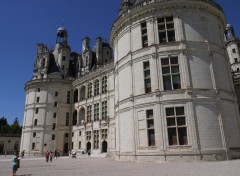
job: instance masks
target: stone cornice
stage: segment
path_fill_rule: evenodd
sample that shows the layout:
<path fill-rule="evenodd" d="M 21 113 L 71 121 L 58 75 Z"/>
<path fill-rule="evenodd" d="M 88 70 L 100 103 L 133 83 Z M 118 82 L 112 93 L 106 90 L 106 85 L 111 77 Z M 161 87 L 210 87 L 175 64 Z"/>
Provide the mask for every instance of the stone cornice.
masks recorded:
<path fill-rule="evenodd" d="M 40 84 L 44 84 L 44 83 L 48 85 L 51 83 L 55 83 L 53 84 L 59 83 L 64 84 L 62 83 L 67 84 L 69 84 L 70 85 L 72 81 L 71 80 L 61 79 L 52 79 L 48 78 L 46 79 L 40 79 L 32 80 L 26 83 L 25 86 L 25 91 L 26 91 L 31 88 L 34 88 L 40 85 Z"/>
<path fill-rule="evenodd" d="M 176 9 L 176 13 L 177 12 L 180 13 L 177 9 L 194 9 L 205 10 L 213 14 L 218 17 L 222 18 L 223 25 L 226 25 L 224 14 L 222 9 L 217 3 L 212 0 L 149 0 L 135 5 L 131 7 L 126 11 L 119 16 L 115 21 L 112 26 L 111 34 L 110 39 L 111 46 L 113 46 L 114 40 L 122 29 L 126 27 L 128 25 L 146 15 L 151 15 L 155 14 L 155 12 L 159 11 L 163 11 L 172 9 Z M 198 3 L 198 5 L 195 4 Z"/>
<path fill-rule="evenodd" d="M 112 61 L 112 62 L 99 68 L 92 71 L 87 74 L 82 76 L 79 78 L 78 78 L 74 81 L 72 83 L 73 86 L 78 86 L 76 85 L 81 84 L 89 80 L 91 80 L 97 77 L 100 77 L 101 75 L 108 74 L 111 72 L 111 69 L 113 72 L 114 68 L 114 61 Z"/>

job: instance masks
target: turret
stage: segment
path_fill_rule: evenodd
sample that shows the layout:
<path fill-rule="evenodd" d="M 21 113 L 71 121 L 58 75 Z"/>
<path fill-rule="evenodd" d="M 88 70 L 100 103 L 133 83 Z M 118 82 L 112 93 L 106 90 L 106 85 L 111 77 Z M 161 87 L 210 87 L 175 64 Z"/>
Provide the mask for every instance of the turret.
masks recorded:
<path fill-rule="evenodd" d="M 67 44 L 67 39 L 68 37 L 66 29 L 62 27 L 58 28 L 57 32 L 57 36 L 56 43 Z"/>
<path fill-rule="evenodd" d="M 37 47 L 37 54 L 36 61 L 34 65 L 34 68 L 33 79 L 39 79 L 46 78 L 47 76 L 48 69 L 49 65 L 49 51 L 46 45 L 42 44 L 38 44 Z"/>
<path fill-rule="evenodd" d="M 236 81 L 240 79 L 240 50 L 239 45 L 240 47 L 240 42 L 238 38 L 235 35 L 234 30 L 232 26 L 233 25 L 227 24 L 225 34 L 225 45 L 228 53 L 229 59 L 231 66 L 231 71 L 233 76 L 234 82 L 238 82 L 240 81 Z"/>
<path fill-rule="evenodd" d="M 101 65 L 103 62 L 103 57 L 102 59 L 103 55 L 102 51 L 103 39 L 100 37 L 99 36 L 96 40 L 96 61 L 97 65 Z"/>
<path fill-rule="evenodd" d="M 65 28 L 61 27 L 57 30 L 56 42 L 55 49 L 53 53 L 58 67 L 59 67 L 59 71 L 60 69 L 63 75 L 64 75 L 68 73 L 69 65 L 70 54 L 71 52 L 70 47 L 68 45 L 68 40 L 67 42 L 68 37 L 67 30 Z"/>
<path fill-rule="evenodd" d="M 87 37 L 83 39 L 82 42 L 82 50 L 83 54 L 86 50 L 90 50 L 90 38 Z"/>

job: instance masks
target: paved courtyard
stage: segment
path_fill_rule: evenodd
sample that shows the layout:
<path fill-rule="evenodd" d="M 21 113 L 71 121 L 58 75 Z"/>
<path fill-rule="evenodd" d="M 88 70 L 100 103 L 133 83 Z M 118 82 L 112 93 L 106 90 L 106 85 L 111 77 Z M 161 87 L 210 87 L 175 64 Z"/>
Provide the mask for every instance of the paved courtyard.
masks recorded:
<path fill-rule="evenodd" d="M 58 159 L 54 159 L 52 163 L 46 163 L 44 158 L 25 158 L 21 160 L 21 167 L 16 174 L 19 176 L 159 176 L 225 176 L 240 176 L 240 160 L 217 162 L 173 162 L 151 163 L 122 162 L 116 161 L 109 158 L 80 158 L 74 159 L 72 158 L 62 157 Z M 11 156 L 3 157 L 5 156 L 0 156 L 0 176 L 11 176 Z"/>

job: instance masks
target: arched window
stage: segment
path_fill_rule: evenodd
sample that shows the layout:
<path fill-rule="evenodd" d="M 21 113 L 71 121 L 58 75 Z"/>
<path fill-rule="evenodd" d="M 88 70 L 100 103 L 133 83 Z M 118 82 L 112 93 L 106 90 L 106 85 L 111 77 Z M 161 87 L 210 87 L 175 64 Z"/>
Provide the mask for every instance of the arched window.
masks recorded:
<path fill-rule="evenodd" d="M 102 79 L 102 93 L 106 93 L 107 91 L 107 77 L 105 75 Z"/>
<path fill-rule="evenodd" d="M 99 80 L 97 80 L 99 79 L 95 80 L 94 87 L 94 93 L 95 97 L 97 95 L 99 95 Z"/>
<path fill-rule="evenodd" d="M 74 92 L 74 103 L 78 102 L 78 90 L 77 88 Z"/>
<path fill-rule="evenodd" d="M 92 83 L 89 83 L 88 86 L 88 98 L 91 98 L 92 96 Z"/>
<path fill-rule="evenodd" d="M 86 121 L 85 118 L 85 109 L 82 107 L 80 110 L 79 117 L 79 121 L 81 125 L 83 121 L 84 123 Z"/>
<path fill-rule="evenodd" d="M 72 125 L 76 125 L 77 123 L 77 111 L 76 109 L 73 113 L 72 120 Z"/>
<path fill-rule="evenodd" d="M 85 92 L 86 88 L 87 87 L 83 86 L 80 91 L 80 101 L 83 101 L 86 97 L 85 96 Z"/>

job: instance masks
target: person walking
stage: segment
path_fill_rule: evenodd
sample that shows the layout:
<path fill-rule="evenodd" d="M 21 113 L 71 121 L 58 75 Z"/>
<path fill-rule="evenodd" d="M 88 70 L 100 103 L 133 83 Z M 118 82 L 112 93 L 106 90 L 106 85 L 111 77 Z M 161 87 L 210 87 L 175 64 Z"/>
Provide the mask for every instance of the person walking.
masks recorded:
<path fill-rule="evenodd" d="M 55 149 L 54 156 L 57 160 L 58 154 L 57 149 L 56 151 Z"/>
<path fill-rule="evenodd" d="M 50 161 L 49 160 L 49 154 L 48 150 L 45 154 L 46 162 Z"/>
<path fill-rule="evenodd" d="M 51 163 L 52 161 L 53 156 L 51 151 L 50 150 L 49 157 Z"/>

